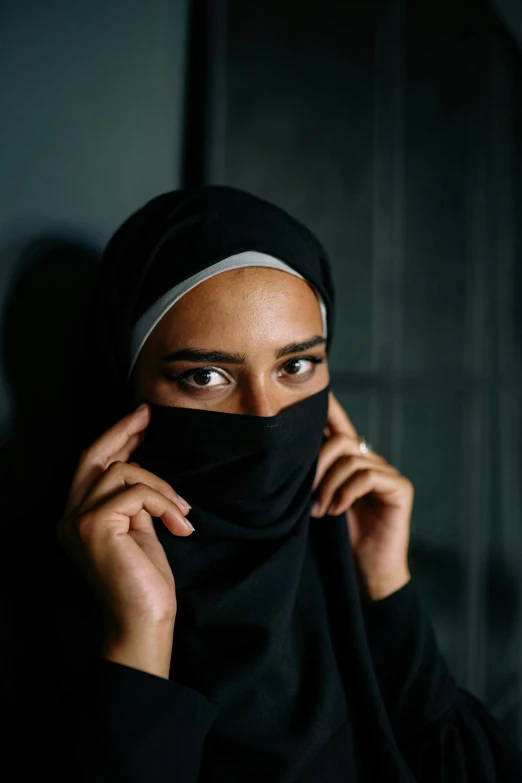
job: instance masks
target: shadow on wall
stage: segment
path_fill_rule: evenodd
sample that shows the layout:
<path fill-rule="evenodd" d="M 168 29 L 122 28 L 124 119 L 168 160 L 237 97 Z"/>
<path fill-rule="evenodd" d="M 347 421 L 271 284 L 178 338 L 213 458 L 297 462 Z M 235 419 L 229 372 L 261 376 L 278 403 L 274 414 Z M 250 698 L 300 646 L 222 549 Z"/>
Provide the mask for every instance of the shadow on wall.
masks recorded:
<path fill-rule="evenodd" d="M 44 655 L 57 644 L 66 650 L 78 643 L 74 629 L 59 622 L 63 579 L 74 585 L 74 567 L 54 555 L 58 548 L 56 529 L 65 492 L 64 467 L 72 473 L 75 466 L 69 466 L 67 452 L 69 424 L 75 403 L 71 367 L 79 331 L 96 279 L 101 253 L 97 248 L 68 236 L 55 234 L 35 237 L 31 242 L 7 244 L 0 249 L 0 269 L 12 268 L 1 325 L 1 347 L 5 386 L 9 398 L 8 425 L 4 427 L 0 443 L 0 518 L 2 522 L 2 554 L 0 572 L 0 699 L 10 706 L 11 721 L 15 721 L 19 692 L 27 672 L 50 666 Z M 64 603 L 76 601 L 74 609 L 87 620 L 93 605 L 91 595 L 86 587 L 66 592 Z M 49 683 L 43 678 L 41 700 L 48 703 L 55 697 L 51 677 Z"/>
<path fill-rule="evenodd" d="M 3 503 L 9 498 L 16 503 L 17 493 L 34 494 L 47 485 L 54 456 L 59 456 L 59 447 L 67 433 L 68 415 L 75 400 L 69 400 L 68 370 L 75 347 L 76 331 L 94 285 L 100 253 L 92 247 L 55 236 L 45 236 L 31 241 L 18 254 L 16 273 L 10 284 L 1 328 L 2 358 L 6 383 L 12 403 L 9 431 L 0 447 L 0 490 Z"/>

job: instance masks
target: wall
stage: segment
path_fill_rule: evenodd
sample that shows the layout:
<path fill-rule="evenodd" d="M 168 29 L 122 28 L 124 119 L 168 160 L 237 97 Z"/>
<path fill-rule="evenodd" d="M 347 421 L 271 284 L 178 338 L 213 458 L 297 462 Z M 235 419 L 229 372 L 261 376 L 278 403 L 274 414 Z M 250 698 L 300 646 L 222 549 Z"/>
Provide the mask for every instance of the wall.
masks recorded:
<path fill-rule="evenodd" d="M 522 51 L 522 5 L 519 0 L 491 0 L 491 6 L 494 11 L 502 19 L 509 31 L 516 41 Z"/>
<path fill-rule="evenodd" d="M 5 509 L 17 504 L 17 491 L 27 492 L 27 475 L 34 494 L 46 471 L 46 444 L 60 442 L 60 428 L 66 424 L 60 408 L 69 355 L 74 349 L 74 329 L 93 282 L 101 250 L 111 234 L 130 213 L 154 195 L 179 185 L 182 171 L 181 149 L 184 118 L 187 0 L 149 0 L 146 5 L 136 0 L 80 1 L 3 0 L 0 10 L 0 88 L 2 121 L 0 131 L 0 301 L 2 345 L 0 367 L 0 496 Z"/>

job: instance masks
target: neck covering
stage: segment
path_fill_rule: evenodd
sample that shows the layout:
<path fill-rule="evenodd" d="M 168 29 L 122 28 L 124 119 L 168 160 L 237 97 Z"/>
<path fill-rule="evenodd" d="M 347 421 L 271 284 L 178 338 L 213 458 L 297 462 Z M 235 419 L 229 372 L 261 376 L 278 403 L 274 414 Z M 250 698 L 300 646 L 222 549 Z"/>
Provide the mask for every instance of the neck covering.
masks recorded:
<path fill-rule="evenodd" d="M 328 388 L 270 418 L 153 405 L 147 438 L 135 454 L 138 463 L 167 481 L 193 505 L 188 515 L 197 530 L 186 539 L 171 534 L 160 520 L 153 520 L 175 578 L 178 607 L 170 678 L 201 692 L 220 707 L 205 746 L 203 780 L 235 780 L 240 769 L 245 780 L 293 781 L 300 770 L 347 719 L 346 701 L 333 650 L 321 586 L 309 541 L 311 488 L 327 413 Z"/>
<path fill-rule="evenodd" d="M 342 725 L 349 727 L 356 752 L 367 755 L 356 764 L 372 780 L 402 781 L 410 779 L 397 750 L 370 663 L 345 516 L 311 519 L 312 484 L 327 417 L 328 387 L 269 418 L 154 405 L 146 439 L 132 458 L 171 484 L 193 507 L 189 515 L 197 531 L 187 538 L 173 536 L 159 519 L 153 522 L 175 577 L 178 605 L 170 677 L 198 690 L 219 707 L 206 741 L 200 782 L 240 780 L 293 783 Z M 106 248 L 85 329 L 85 349 L 81 354 L 77 407 L 81 413 L 74 426 L 77 453 L 135 406 L 127 376 L 133 360 L 133 329 L 162 296 L 221 261 L 242 253 L 260 252 L 289 265 L 315 288 L 325 307 L 329 352 L 334 332 L 334 288 L 327 253 L 308 228 L 276 206 L 231 187 L 209 186 L 163 194 L 144 205 L 120 227 Z"/>

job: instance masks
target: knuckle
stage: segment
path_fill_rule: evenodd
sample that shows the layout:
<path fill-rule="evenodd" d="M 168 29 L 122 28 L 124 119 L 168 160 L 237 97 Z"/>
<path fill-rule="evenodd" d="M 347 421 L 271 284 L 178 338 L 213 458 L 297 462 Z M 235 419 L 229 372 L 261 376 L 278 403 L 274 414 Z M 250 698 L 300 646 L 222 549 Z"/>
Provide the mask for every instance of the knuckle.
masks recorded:
<path fill-rule="evenodd" d="M 366 479 L 368 483 L 373 483 L 376 479 L 377 475 L 377 471 L 373 468 L 371 467 L 367 469 L 366 469 L 365 473 Z"/>
<path fill-rule="evenodd" d="M 95 521 L 95 517 L 94 513 L 90 512 L 85 512 L 78 516 L 75 522 L 74 527 L 76 531 L 80 538 L 84 540 L 90 536 L 92 532 L 94 525 Z"/>
<path fill-rule="evenodd" d="M 98 439 L 84 447 L 80 455 L 83 460 L 89 460 L 96 457 L 97 454 L 101 451 L 100 444 L 100 439 Z"/>
<path fill-rule="evenodd" d="M 103 472 L 106 467 L 106 465 L 100 455 L 99 450 L 96 449 L 95 444 L 92 444 L 81 452 L 77 467 L 77 474 L 86 470 L 91 471 L 92 468 L 99 466 L 99 473 Z"/>
<path fill-rule="evenodd" d="M 113 460 L 106 469 L 106 472 L 110 472 L 111 476 L 113 474 L 120 475 L 124 472 L 125 468 L 123 467 L 128 464 L 119 460 Z"/>
<path fill-rule="evenodd" d="M 154 494 L 154 490 L 147 484 L 143 482 L 136 482 L 129 491 L 137 495 L 142 498 Z"/>
<path fill-rule="evenodd" d="M 348 454 L 343 457 L 343 459 L 345 463 L 348 468 L 355 468 L 359 461 L 359 459 L 357 455 L 353 454 Z"/>

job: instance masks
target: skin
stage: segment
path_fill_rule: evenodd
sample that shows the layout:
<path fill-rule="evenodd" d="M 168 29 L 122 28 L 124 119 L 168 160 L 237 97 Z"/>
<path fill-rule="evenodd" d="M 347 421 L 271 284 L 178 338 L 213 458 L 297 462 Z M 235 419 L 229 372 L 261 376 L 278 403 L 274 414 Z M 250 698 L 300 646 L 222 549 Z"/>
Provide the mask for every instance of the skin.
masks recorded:
<path fill-rule="evenodd" d="M 276 359 L 277 350 L 291 343 L 303 343 L 323 334 L 321 316 L 315 293 L 305 281 L 278 270 L 254 267 L 224 272 L 202 283 L 188 293 L 168 311 L 150 335 L 138 359 L 131 379 L 137 403 L 146 400 L 159 404 L 269 417 L 324 388 L 329 380 L 324 344 Z M 313 515 L 320 519 L 328 512 L 336 515 L 345 513 L 362 589 L 371 600 L 379 600 L 398 590 L 409 581 L 408 554 L 410 522 L 414 491 L 412 484 L 381 456 L 373 451 L 366 455 L 360 453 L 358 435 L 350 419 L 334 395 L 330 393 L 326 442 L 320 454 L 315 482 Z M 240 354 L 244 360 L 240 363 L 179 359 L 167 362 L 165 356 L 186 349 Z M 179 377 L 182 373 L 190 386 L 181 386 Z M 322 359 L 322 364 L 314 364 L 307 357 Z"/>

